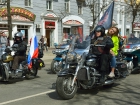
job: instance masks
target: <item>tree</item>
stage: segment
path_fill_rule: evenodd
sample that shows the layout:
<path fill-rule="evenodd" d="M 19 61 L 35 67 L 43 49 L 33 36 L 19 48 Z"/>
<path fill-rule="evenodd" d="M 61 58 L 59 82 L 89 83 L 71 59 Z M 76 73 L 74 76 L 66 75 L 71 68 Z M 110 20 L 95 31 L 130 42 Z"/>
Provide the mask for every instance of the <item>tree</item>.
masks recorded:
<path fill-rule="evenodd" d="M 111 2 L 113 1 L 111 0 L 85 0 L 86 2 L 86 4 L 89 8 L 92 15 L 92 21 L 93 23 L 91 28 L 93 29 L 98 22 L 99 20 L 97 19 L 100 19 L 101 14 L 105 11 L 110 3 Z"/>
<path fill-rule="evenodd" d="M 125 13 L 131 15 L 132 19 L 131 22 L 132 28 L 131 26 L 132 30 L 131 28 L 133 34 L 133 25 L 135 21 L 138 16 L 138 14 L 140 11 L 140 0 L 124 0 L 126 5 L 127 5 L 126 8 L 126 9 Z"/>

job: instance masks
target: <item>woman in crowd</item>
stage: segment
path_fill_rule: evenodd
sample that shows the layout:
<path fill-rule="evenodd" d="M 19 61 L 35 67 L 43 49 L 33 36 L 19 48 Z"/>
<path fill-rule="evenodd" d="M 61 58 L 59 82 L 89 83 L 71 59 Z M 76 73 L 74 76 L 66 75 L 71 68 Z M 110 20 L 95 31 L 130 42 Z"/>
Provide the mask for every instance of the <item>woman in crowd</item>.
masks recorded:
<path fill-rule="evenodd" d="M 110 51 L 111 55 L 112 53 L 111 66 L 111 73 L 110 71 L 109 77 L 112 77 L 110 78 L 115 77 L 114 72 L 116 65 L 116 60 L 115 56 L 119 55 L 118 54 L 119 46 L 119 38 L 118 37 L 119 31 L 117 27 L 111 27 L 108 31 L 107 35 L 110 36 L 113 42 L 114 46 Z"/>

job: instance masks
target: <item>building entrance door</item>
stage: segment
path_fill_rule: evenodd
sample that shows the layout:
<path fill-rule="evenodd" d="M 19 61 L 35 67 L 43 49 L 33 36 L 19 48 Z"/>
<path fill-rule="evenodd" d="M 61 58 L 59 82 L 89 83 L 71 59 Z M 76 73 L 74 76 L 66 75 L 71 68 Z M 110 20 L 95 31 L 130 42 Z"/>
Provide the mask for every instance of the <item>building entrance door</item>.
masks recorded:
<path fill-rule="evenodd" d="M 47 46 L 50 47 L 50 31 L 52 30 L 47 30 L 46 28 L 46 34 L 47 42 Z"/>

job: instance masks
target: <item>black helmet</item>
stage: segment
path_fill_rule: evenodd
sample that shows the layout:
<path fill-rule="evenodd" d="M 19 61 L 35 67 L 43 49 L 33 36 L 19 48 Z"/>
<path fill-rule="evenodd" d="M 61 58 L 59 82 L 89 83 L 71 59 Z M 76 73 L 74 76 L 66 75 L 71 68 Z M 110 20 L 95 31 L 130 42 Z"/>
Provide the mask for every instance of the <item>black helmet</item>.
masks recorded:
<path fill-rule="evenodd" d="M 23 34 L 20 32 L 18 32 L 14 34 L 15 40 L 17 42 L 21 42 L 23 39 Z M 17 40 L 18 37 L 20 40 Z"/>
<path fill-rule="evenodd" d="M 104 36 L 105 34 L 105 28 L 101 25 L 97 25 L 99 26 L 96 26 L 94 30 L 94 35 L 95 33 L 96 32 L 101 32 L 101 36 Z"/>

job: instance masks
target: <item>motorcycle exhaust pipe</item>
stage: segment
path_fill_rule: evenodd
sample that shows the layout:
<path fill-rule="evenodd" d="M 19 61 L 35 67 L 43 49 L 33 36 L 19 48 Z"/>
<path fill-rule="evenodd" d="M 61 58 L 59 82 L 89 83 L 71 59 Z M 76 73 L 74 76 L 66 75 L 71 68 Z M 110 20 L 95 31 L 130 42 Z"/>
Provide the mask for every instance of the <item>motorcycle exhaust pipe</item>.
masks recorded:
<path fill-rule="evenodd" d="M 114 80 L 106 80 L 104 85 L 109 85 L 114 83 Z"/>

